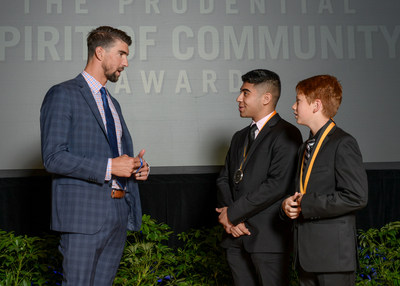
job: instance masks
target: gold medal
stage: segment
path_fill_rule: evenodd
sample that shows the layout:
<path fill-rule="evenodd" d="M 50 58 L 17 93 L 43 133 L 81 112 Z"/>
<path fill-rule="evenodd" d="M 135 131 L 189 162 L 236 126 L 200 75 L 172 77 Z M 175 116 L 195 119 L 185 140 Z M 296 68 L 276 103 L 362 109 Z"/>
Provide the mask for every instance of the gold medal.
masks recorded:
<path fill-rule="evenodd" d="M 237 185 L 243 178 L 243 171 L 240 169 L 239 169 L 235 172 L 234 177 L 234 181 Z"/>

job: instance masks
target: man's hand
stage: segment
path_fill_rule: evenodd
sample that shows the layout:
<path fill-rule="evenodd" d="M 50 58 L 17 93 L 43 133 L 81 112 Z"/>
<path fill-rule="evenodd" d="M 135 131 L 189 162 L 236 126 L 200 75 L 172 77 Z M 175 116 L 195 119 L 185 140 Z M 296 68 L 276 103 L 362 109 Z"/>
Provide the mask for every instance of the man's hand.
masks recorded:
<path fill-rule="evenodd" d="M 221 208 L 216 208 L 216 211 L 220 214 L 219 217 L 219 222 L 224 228 L 227 233 L 230 234 L 235 237 L 239 237 L 243 235 L 250 235 L 250 231 L 247 228 L 244 223 L 241 223 L 235 226 L 230 222 L 228 217 L 227 215 L 227 211 L 228 207 L 223 207 Z"/>
<path fill-rule="evenodd" d="M 221 208 L 216 208 L 216 211 L 220 214 L 218 218 L 220 224 L 224 227 L 225 231 L 229 234 L 231 234 L 231 228 L 233 225 L 229 220 L 227 214 L 227 207 L 223 207 Z"/>
<path fill-rule="evenodd" d="M 143 148 L 139 153 L 137 157 L 133 158 L 135 159 L 136 168 L 134 171 L 134 175 L 136 180 L 140 180 L 142 181 L 147 180 L 148 177 L 150 172 L 150 167 L 149 165 L 143 158 L 145 151 Z"/>
<path fill-rule="evenodd" d="M 248 229 L 243 222 L 235 226 L 232 226 L 230 230 L 232 235 L 235 237 L 239 237 L 245 235 L 251 235 L 250 231 Z"/>
<path fill-rule="evenodd" d="M 146 150 L 142 149 L 137 157 L 131 157 L 125 154 L 121 156 L 112 159 L 112 167 L 111 174 L 120 177 L 127 177 L 125 178 L 131 177 L 133 173 L 136 180 L 146 180 L 148 177 L 150 168 L 147 162 L 142 158 Z"/>
<path fill-rule="evenodd" d="M 289 218 L 294 219 L 298 218 L 301 212 L 301 202 L 303 195 L 297 192 L 293 195 L 294 196 L 289 197 L 282 202 L 282 208 L 285 213 Z"/>

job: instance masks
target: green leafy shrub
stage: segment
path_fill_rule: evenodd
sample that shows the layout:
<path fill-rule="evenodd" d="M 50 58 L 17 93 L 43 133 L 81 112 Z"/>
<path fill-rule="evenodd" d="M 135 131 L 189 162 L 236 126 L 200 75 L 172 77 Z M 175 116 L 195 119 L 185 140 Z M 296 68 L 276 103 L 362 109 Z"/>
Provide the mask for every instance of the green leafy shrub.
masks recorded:
<path fill-rule="evenodd" d="M 128 232 L 127 242 L 124 251 L 121 262 L 113 285 L 155 285 L 160 282 L 167 281 L 172 279 L 171 274 L 173 274 L 176 266 L 176 256 L 172 249 L 165 245 L 172 233 L 169 226 L 163 223 L 158 224 L 147 215 L 143 215 L 141 231 L 137 232 Z"/>
<path fill-rule="evenodd" d="M 23 236 L 15 236 L 13 232 L 0 231 L 0 286 L 17 286 L 24 285 L 43 285 L 47 283 L 51 285 L 56 285 L 56 281 L 61 280 L 61 275 L 59 271 L 61 258 L 57 250 L 58 237 L 54 236 L 45 236 L 44 238 Z"/>
<path fill-rule="evenodd" d="M 379 230 L 374 228 L 364 231 L 360 230 L 358 235 L 359 247 L 359 253 L 360 269 L 357 274 L 357 285 L 396 285 L 396 286 L 400 285 L 400 221 L 396 222 L 392 222 L 384 226 Z"/>
<path fill-rule="evenodd" d="M 223 232 L 223 228 L 220 226 L 216 226 L 212 228 L 204 228 L 182 233 L 177 236 L 184 242 L 184 246 L 177 249 L 177 253 L 178 261 L 176 269 L 176 274 L 178 278 L 181 278 L 181 285 L 233 285 L 231 278 L 231 273 L 225 258 L 225 252 L 219 245 Z"/>
<path fill-rule="evenodd" d="M 227 265 L 223 251 L 218 245 L 222 233 L 219 227 L 209 229 L 191 230 L 188 232 L 178 234 L 178 238 L 183 242 L 183 246 L 176 249 L 169 248 L 166 244 L 172 232 L 167 224 L 157 223 L 147 215 L 143 215 L 143 223 L 140 232 L 129 232 L 126 246 L 122 257 L 120 266 L 115 280 L 113 285 L 183 285 L 232 285 L 230 278 L 230 272 Z"/>
<path fill-rule="evenodd" d="M 223 232 L 223 228 L 219 226 L 188 231 L 177 235 L 183 245 L 175 249 L 168 247 L 167 243 L 173 233 L 168 225 L 157 222 L 144 214 L 142 227 L 139 232 L 129 232 L 126 244 L 114 285 L 182 285 L 232 285 L 231 274 L 226 260 L 224 251 L 219 245 Z M 55 235 L 49 235 L 41 237 L 16 236 L 11 232 L 0 231 L 0 286 L 51 285 L 60 285 L 62 278 L 60 271 L 62 259 L 57 248 L 59 237 Z M 400 222 L 392 222 L 379 229 L 370 229 L 366 231 L 359 231 L 358 239 L 359 243 L 360 269 L 357 273 L 357 285 L 379 285 L 400 286 Z M 297 273 L 293 270 L 290 274 L 291 280 L 291 285 L 297 285 Z"/>

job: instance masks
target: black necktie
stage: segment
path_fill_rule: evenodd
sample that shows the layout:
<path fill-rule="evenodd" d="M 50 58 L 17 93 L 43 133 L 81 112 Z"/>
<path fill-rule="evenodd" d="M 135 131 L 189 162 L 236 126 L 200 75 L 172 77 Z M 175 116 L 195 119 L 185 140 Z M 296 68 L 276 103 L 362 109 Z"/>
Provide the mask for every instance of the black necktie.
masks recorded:
<path fill-rule="evenodd" d="M 251 146 L 254 141 L 256 136 L 255 134 L 258 129 L 256 124 L 253 124 L 250 128 L 250 130 L 248 136 L 249 137 L 248 140 L 249 141 L 248 144 L 247 150 L 249 150 Z"/>
<path fill-rule="evenodd" d="M 117 136 L 116 133 L 114 117 L 113 116 L 110 108 L 108 102 L 106 89 L 103 86 L 100 90 L 101 96 L 102 98 L 106 121 L 107 133 L 108 138 L 111 149 L 112 150 L 113 158 L 119 157 L 120 156 L 118 148 Z M 117 181 L 122 188 L 126 187 L 125 186 L 125 179 L 123 178 L 117 178 Z"/>
<path fill-rule="evenodd" d="M 312 149 L 314 145 L 316 140 L 314 139 L 316 138 L 312 138 L 312 139 L 307 140 L 306 144 L 305 155 L 304 161 L 304 165 L 306 165 L 311 155 Z"/>

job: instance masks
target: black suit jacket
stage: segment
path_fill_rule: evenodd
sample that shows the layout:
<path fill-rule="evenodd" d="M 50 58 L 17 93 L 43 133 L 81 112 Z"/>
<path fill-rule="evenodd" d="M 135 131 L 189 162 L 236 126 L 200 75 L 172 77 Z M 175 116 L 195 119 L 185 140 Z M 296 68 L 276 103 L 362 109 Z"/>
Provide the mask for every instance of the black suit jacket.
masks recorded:
<path fill-rule="evenodd" d="M 234 181 L 234 173 L 239 168 L 243 158 L 243 152 L 249 127 L 244 128 L 234 134 L 226 159 L 226 163 L 217 180 L 218 192 L 218 207 L 228 206 L 228 218 L 235 225 L 243 221 L 252 235 L 235 238 L 230 235 L 226 235 L 222 243 L 222 247 L 228 247 L 238 239 L 243 240 L 243 245 L 248 252 L 285 252 L 287 248 L 287 241 L 289 228 L 288 224 L 279 219 L 278 213 L 281 199 L 286 195 L 294 191 L 294 179 L 297 157 L 297 151 L 302 141 L 301 133 L 296 127 L 282 119 L 277 113 L 268 122 L 260 132 L 251 147 L 243 167 L 244 176 L 242 181 L 237 184 Z"/>
<path fill-rule="evenodd" d="M 295 226 L 295 250 L 302 268 L 309 272 L 334 272 L 355 271 L 357 263 L 357 249 L 355 215 L 356 211 L 366 206 L 368 197 L 368 186 L 366 173 L 362 161 L 362 157 L 357 142 L 352 136 L 335 126 L 330 132 L 321 146 L 312 169 L 306 192 L 301 201 L 302 212 Z M 302 158 L 299 159 L 296 185 L 299 192 L 299 172 Z M 300 157 L 304 155 L 305 143 L 299 150 Z"/>

